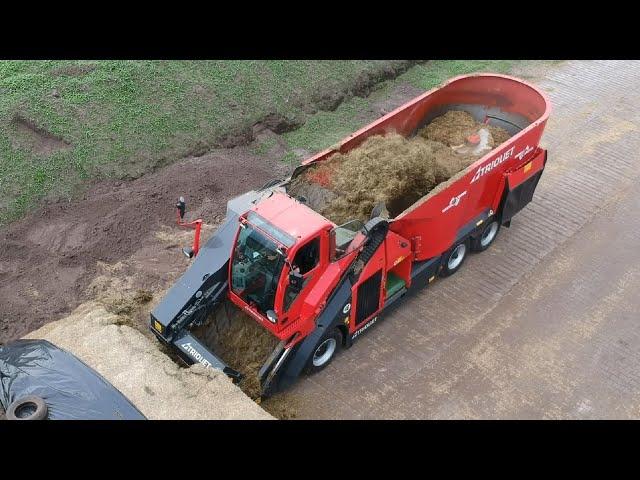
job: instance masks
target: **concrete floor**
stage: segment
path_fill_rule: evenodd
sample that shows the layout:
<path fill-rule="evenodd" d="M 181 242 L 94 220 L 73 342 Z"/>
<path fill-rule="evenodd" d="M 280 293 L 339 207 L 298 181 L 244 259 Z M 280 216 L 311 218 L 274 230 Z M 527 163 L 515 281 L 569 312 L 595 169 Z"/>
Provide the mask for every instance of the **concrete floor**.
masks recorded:
<path fill-rule="evenodd" d="M 510 229 L 503 229 L 489 251 L 469 257 L 461 271 L 408 299 L 321 373 L 302 379 L 289 391 L 271 400 L 274 405 L 284 401 L 299 418 L 534 418 L 640 418 L 640 191 L 636 186 L 640 173 L 640 62 L 568 61 L 529 78 L 548 93 L 554 106 L 542 143 L 549 149 L 549 160 L 532 203 L 515 218 Z"/>

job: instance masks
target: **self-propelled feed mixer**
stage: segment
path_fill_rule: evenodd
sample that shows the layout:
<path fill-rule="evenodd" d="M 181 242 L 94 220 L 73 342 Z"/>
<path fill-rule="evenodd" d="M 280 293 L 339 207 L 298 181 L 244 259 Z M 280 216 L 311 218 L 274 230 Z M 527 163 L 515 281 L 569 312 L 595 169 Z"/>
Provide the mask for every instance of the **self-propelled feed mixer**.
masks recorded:
<path fill-rule="evenodd" d="M 459 76 L 407 103 L 322 152 L 302 162 L 287 179 L 275 181 L 228 201 L 226 219 L 204 245 L 185 252 L 194 256 L 193 263 L 151 314 L 150 329 L 188 364 L 197 362 L 222 370 L 237 382 L 248 381 L 247 374 L 219 353 L 223 330 L 231 328 L 239 310 L 252 319 L 251 324 L 274 341 L 254 373 L 261 395 L 266 396 L 289 386 L 300 374 L 317 372 L 334 359 L 341 348 L 347 348 L 383 319 L 391 305 L 400 305 L 402 297 L 460 269 L 468 253 L 483 251 L 491 245 L 502 226 L 508 227 L 514 215 L 530 202 L 546 164 L 547 152 L 538 145 L 551 108 L 546 96 L 534 86 L 515 78 L 494 74 Z M 205 327 L 216 333 L 204 337 L 196 334 Z M 453 133 L 441 129 L 448 125 L 458 129 Z M 184 202 L 177 204 L 183 215 Z"/>

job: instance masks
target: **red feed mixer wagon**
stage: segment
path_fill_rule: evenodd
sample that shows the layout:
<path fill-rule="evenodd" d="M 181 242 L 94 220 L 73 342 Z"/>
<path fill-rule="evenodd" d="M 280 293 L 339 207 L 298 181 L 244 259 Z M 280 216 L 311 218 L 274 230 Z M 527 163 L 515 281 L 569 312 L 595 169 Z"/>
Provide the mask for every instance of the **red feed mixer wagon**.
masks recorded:
<path fill-rule="evenodd" d="M 551 109 L 547 97 L 534 86 L 513 77 L 494 74 L 459 76 L 425 93 L 346 138 L 337 145 L 304 161 L 289 178 L 270 182 L 258 191 L 251 191 L 228 201 L 226 219 L 199 251 L 190 267 L 151 314 L 150 328 L 160 340 L 173 347 L 186 363 L 199 363 L 222 370 L 238 382 L 244 375 L 230 367 L 189 330 L 203 323 L 225 302 L 243 310 L 280 341 L 268 357 L 258 375 L 264 397 L 287 387 L 303 372 L 312 373 L 325 367 L 341 348 L 349 348 L 362 333 L 383 319 L 390 306 L 439 277 L 455 274 L 470 251 L 480 252 L 490 246 L 502 226 L 508 227 L 514 215 L 530 202 L 546 163 L 547 152 L 538 145 Z M 347 153 L 372 136 L 394 132 L 409 138 L 435 118 L 451 110 L 467 111 L 475 120 L 505 129 L 512 136 L 401 212 L 390 211 L 392 218 L 383 218 L 375 208 L 367 223 L 355 220 L 339 226 L 310 208 L 303 198 L 296 198 L 287 193 L 292 180 L 316 163 L 324 161 L 337 152 Z"/>

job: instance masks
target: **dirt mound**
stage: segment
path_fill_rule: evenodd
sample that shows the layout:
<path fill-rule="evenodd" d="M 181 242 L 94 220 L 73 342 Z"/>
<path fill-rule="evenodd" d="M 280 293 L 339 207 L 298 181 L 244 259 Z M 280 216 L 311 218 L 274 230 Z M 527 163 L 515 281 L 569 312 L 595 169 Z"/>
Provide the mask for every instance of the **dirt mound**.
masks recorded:
<path fill-rule="evenodd" d="M 476 121 L 468 112 L 450 111 L 431 122 L 414 137 L 409 139 L 397 134 L 370 137 L 357 148 L 344 154 L 337 153 L 324 161 L 312 166 L 291 182 L 287 189 L 292 196 L 304 197 L 308 205 L 339 225 L 355 218 L 367 222 L 375 205 L 384 203 L 391 217 L 395 217 L 435 187 L 463 170 L 489 150 L 497 145 L 496 141 L 509 138 L 510 134 L 498 127 L 488 127 Z M 473 134 L 482 133 L 486 148 L 481 152 L 467 140 Z"/>
<path fill-rule="evenodd" d="M 157 343 L 129 326 L 119 324 L 119 316 L 108 312 L 103 306 L 92 301 L 80 306 L 69 317 L 50 323 L 28 335 L 27 338 L 43 338 L 75 355 L 103 376 L 135 404 L 138 409 L 149 419 L 268 419 L 273 418 L 242 393 L 224 373 L 198 364 L 188 368 L 181 368 L 158 349 Z"/>
<path fill-rule="evenodd" d="M 192 231 L 186 231 L 180 241 L 167 242 L 157 238 L 154 232 L 164 230 L 179 232 L 175 224 L 175 199 L 182 194 L 187 198 L 187 218 L 201 217 L 208 223 L 215 223 L 224 217 L 227 200 L 231 197 L 262 185 L 269 179 L 286 177 L 288 168 L 276 160 L 269 160 L 253 155 L 248 149 L 240 147 L 232 150 L 219 150 L 201 157 L 188 159 L 131 182 L 104 182 L 96 185 L 81 198 L 72 202 L 65 200 L 55 201 L 0 231 L 0 296 L 0 342 L 6 342 L 19 337 L 49 321 L 60 318 L 96 293 L 87 289 L 95 275 L 102 273 L 99 263 L 111 264 L 127 258 L 136 252 L 145 274 L 140 277 L 146 279 L 135 288 L 150 290 L 168 286 L 167 269 L 185 269 L 187 261 L 180 253 L 180 248 L 191 243 Z"/>

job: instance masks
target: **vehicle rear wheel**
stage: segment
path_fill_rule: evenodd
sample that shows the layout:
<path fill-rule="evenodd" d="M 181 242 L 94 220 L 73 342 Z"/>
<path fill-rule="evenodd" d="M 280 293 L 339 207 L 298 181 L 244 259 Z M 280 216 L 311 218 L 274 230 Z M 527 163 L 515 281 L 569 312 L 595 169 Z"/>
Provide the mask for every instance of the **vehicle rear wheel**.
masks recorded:
<path fill-rule="evenodd" d="M 440 274 L 441 277 L 446 277 L 452 275 L 460 269 L 466 258 L 469 248 L 469 241 L 468 239 L 457 244 L 446 253 L 445 257 L 445 261 Z"/>
<path fill-rule="evenodd" d="M 43 399 L 34 395 L 29 395 L 16 400 L 10 404 L 6 412 L 6 416 L 7 420 L 43 420 L 47 418 L 48 410 L 47 406 Z"/>
<path fill-rule="evenodd" d="M 333 359 L 342 346 L 342 333 L 337 329 L 333 329 L 333 330 L 325 333 L 318 342 L 315 347 L 312 355 L 308 362 L 306 369 L 307 373 L 311 374 L 319 371 L 325 368 Z"/>
<path fill-rule="evenodd" d="M 471 240 L 471 250 L 475 252 L 481 252 L 487 249 L 493 242 L 497 236 L 500 229 L 500 224 L 496 219 L 486 224 L 480 235 L 476 238 Z"/>

